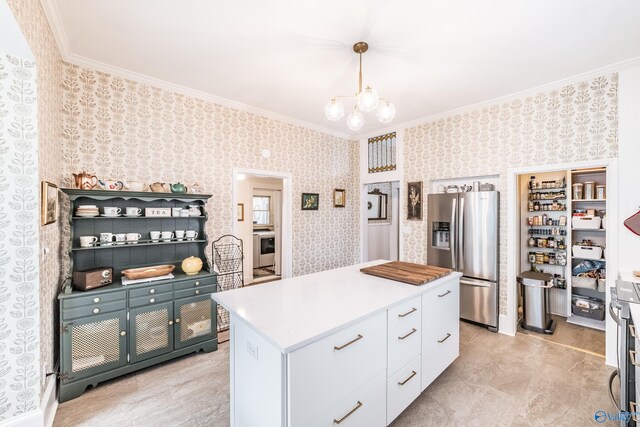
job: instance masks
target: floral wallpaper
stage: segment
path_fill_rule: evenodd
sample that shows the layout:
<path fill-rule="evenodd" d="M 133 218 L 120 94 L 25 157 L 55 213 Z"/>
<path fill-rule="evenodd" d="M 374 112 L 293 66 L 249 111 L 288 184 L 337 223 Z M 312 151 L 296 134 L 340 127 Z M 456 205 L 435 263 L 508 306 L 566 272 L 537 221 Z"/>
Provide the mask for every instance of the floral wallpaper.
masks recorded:
<path fill-rule="evenodd" d="M 36 100 L 36 65 L 34 61 L 1 53 L 0 58 L 0 264 L 0 421 L 38 409 L 40 388 L 39 389 L 38 294 L 39 273 L 38 256 L 38 170 Z"/>
<path fill-rule="evenodd" d="M 37 74 L 37 110 L 38 144 L 38 153 L 39 178 L 32 183 L 39 193 L 39 181 L 46 180 L 57 185 L 61 184 L 61 156 L 60 152 L 62 121 L 61 101 L 62 93 L 62 60 L 50 28 L 39 1 L 8 0 L 9 5 L 29 45 L 36 60 Z M 38 375 L 43 364 L 48 372 L 54 372 L 57 358 L 57 296 L 60 284 L 60 220 L 56 223 L 39 227 L 40 243 L 40 256 L 39 314 L 35 314 L 40 328 L 39 335 L 40 339 Z M 47 255 L 42 254 L 45 247 L 50 251 Z M 46 385 L 42 382 L 42 391 Z M 51 375 L 50 380 L 56 380 Z"/>
<path fill-rule="evenodd" d="M 617 73 L 566 86 L 559 89 L 455 115 L 406 129 L 404 133 L 404 182 L 423 181 L 428 189 L 428 180 L 500 174 L 497 190 L 501 191 L 500 214 L 500 313 L 506 315 L 506 261 L 507 251 L 506 214 L 509 197 L 507 190 L 507 172 L 509 168 L 596 159 L 616 158 L 618 151 L 617 132 L 618 128 Z M 427 221 L 405 221 L 404 225 L 410 227 L 410 233 L 405 235 L 403 254 L 405 261 L 427 262 Z M 406 206 L 402 214 L 406 219 Z"/>
<path fill-rule="evenodd" d="M 286 172 L 293 174 L 293 275 L 299 275 L 356 263 L 359 257 L 358 197 L 349 199 L 344 210 L 331 207 L 333 188 L 345 188 L 347 194 L 358 194 L 358 175 L 359 155 L 357 143 L 255 115 L 77 66 L 65 64 L 63 82 L 63 118 L 62 171 L 65 178 L 78 171 L 88 171 L 102 179 L 139 180 L 147 182 L 183 182 L 188 186 L 196 182 L 200 183 L 204 192 L 214 194 L 207 205 L 210 218 L 207 224 L 210 241 L 231 232 L 234 210 L 232 206 L 232 171 L 234 167 Z M 320 196 L 318 211 L 301 211 L 298 205 L 302 192 L 318 192 Z M 262 156 L 263 149 L 269 150 L 270 156 Z"/>

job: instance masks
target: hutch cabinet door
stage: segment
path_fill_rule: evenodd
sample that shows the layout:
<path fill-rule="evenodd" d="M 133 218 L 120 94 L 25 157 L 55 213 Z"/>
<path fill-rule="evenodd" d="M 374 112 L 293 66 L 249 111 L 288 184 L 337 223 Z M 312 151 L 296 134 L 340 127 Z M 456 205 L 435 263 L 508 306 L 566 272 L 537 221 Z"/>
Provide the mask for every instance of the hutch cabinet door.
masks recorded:
<path fill-rule="evenodd" d="M 173 324 L 173 301 L 168 303 L 156 304 L 140 308 L 130 309 L 130 326 L 131 330 L 129 342 L 130 354 L 130 361 L 133 363 L 169 352 L 173 350 L 173 337 L 174 333 Z"/>
<path fill-rule="evenodd" d="M 118 368 L 127 364 L 127 347 L 126 338 L 127 330 L 126 325 L 127 319 L 126 311 L 120 311 L 64 322 L 62 326 L 62 378 L 66 381 L 71 381 L 87 377 Z"/>
<path fill-rule="evenodd" d="M 212 299 L 209 293 L 204 295 L 181 299 L 174 301 L 176 314 L 175 327 L 176 334 L 175 338 L 175 348 L 177 349 L 210 339 L 214 338 L 216 330 L 215 318 L 216 304 Z"/>

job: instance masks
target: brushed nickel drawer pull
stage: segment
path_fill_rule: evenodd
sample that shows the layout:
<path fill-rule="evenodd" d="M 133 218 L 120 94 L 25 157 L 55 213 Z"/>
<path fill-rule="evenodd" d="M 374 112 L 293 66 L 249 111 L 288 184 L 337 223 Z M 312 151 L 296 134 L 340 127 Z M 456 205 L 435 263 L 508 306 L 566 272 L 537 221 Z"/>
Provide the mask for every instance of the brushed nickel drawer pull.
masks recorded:
<path fill-rule="evenodd" d="M 413 308 L 409 311 L 403 314 L 398 314 L 398 317 L 402 318 L 405 317 L 410 314 L 418 310 L 415 307 Z"/>
<path fill-rule="evenodd" d="M 125 336 L 126 334 L 126 330 L 125 332 L 124 330 L 120 332 L 121 337 L 122 336 Z"/>
<path fill-rule="evenodd" d="M 444 294 L 438 294 L 438 297 L 441 298 L 451 293 L 451 290 L 447 290 Z"/>
<path fill-rule="evenodd" d="M 93 299 L 93 302 L 96 303 L 100 302 L 100 298 L 98 297 L 97 297 Z M 631 328 L 631 325 L 630 326 Z"/>
<path fill-rule="evenodd" d="M 438 343 L 442 343 L 447 340 L 447 339 L 451 337 L 451 334 L 449 333 L 447 333 L 447 335 L 444 339 L 440 340 L 438 340 Z"/>
<path fill-rule="evenodd" d="M 180 318 L 176 318 L 175 321 L 175 323 L 180 323 Z"/>
<path fill-rule="evenodd" d="M 198 295 L 200 294 L 200 290 L 195 290 L 195 294 Z"/>
<path fill-rule="evenodd" d="M 640 366 L 640 364 L 638 364 L 637 357 L 637 352 L 633 350 L 631 350 L 629 351 L 631 362 L 632 364 L 636 366 Z"/>
<path fill-rule="evenodd" d="M 398 386 L 399 385 L 403 386 L 404 385 L 409 381 L 417 374 L 416 371 L 412 371 L 411 375 L 403 381 L 402 382 L 398 382 Z"/>
<path fill-rule="evenodd" d="M 363 406 L 362 402 L 358 401 L 357 400 L 357 405 L 345 415 L 341 418 L 339 420 L 335 419 L 333 421 L 334 424 L 340 424 L 355 412 L 361 407 Z"/>
<path fill-rule="evenodd" d="M 398 336 L 399 341 L 400 340 L 404 340 L 405 339 L 414 333 L 417 332 L 417 329 L 413 328 L 412 329 L 410 332 L 403 336 Z"/>
<path fill-rule="evenodd" d="M 200 284 L 199 280 L 198 282 L 197 280 L 194 284 L 196 285 L 194 286 L 199 286 Z"/>
<path fill-rule="evenodd" d="M 171 320 L 168 322 L 169 326 L 173 325 L 174 322 Z"/>
<path fill-rule="evenodd" d="M 636 332 L 636 328 L 634 324 L 630 324 L 628 325 L 631 335 L 635 338 L 637 338 Z"/>
<path fill-rule="evenodd" d="M 151 294 L 154 294 L 155 292 L 155 288 L 154 290 L 153 288 L 149 290 L 150 295 Z"/>
<path fill-rule="evenodd" d="M 100 311 L 100 309 L 98 308 L 94 308 L 93 311 L 94 314 L 98 314 Z"/>
<path fill-rule="evenodd" d="M 154 298 L 150 298 L 149 302 L 152 303 L 156 302 L 155 301 L 155 299 Z"/>
<path fill-rule="evenodd" d="M 354 343 L 363 338 L 364 337 L 360 334 L 358 334 L 357 338 L 354 339 L 340 346 L 334 346 L 334 350 L 341 350 Z M 347 417 L 349 415 L 348 413 Z"/>

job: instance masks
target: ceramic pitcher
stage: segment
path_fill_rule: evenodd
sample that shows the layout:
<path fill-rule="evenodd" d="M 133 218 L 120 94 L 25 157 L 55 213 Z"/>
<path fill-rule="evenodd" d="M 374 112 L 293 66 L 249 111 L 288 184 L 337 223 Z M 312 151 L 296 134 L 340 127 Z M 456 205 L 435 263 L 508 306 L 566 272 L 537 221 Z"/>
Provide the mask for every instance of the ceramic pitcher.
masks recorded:
<path fill-rule="evenodd" d="M 77 174 L 73 174 L 73 180 L 75 188 L 80 189 L 86 190 L 90 190 L 95 188 L 99 181 L 97 177 L 83 171 Z"/>

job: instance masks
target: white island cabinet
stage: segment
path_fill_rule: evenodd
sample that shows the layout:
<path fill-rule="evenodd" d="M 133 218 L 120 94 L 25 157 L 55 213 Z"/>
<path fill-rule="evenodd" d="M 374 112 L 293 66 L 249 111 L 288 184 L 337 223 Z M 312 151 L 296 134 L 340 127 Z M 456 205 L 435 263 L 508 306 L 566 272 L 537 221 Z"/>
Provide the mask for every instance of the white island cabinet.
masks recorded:
<path fill-rule="evenodd" d="M 279 426 L 295 427 L 318 426 L 387 426 L 459 355 L 459 273 L 453 273 L 421 286 L 415 286 L 362 274 L 360 268 L 385 262 L 375 261 L 362 264 L 215 294 L 213 298 L 231 313 L 230 336 L 231 425 L 236 427 Z"/>

